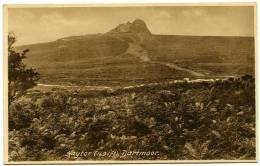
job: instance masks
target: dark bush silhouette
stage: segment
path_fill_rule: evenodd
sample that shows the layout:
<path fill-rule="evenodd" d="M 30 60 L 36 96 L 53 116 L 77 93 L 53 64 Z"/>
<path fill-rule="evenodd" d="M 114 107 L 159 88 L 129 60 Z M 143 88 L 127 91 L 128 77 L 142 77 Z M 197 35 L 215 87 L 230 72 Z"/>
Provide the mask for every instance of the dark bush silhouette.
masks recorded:
<path fill-rule="evenodd" d="M 39 80 L 39 73 L 35 71 L 35 69 L 29 68 L 28 69 L 24 63 L 23 64 L 23 59 L 26 58 L 25 54 L 29 51 L 28 49 L 24 50 L 20 53 L 15 51 L 13 46 L 16 41 L 16 39 L 15 35 L 10 33 L 8 36 L 8 101 L 9 105 L 17 98 L 23 95 L 27 89 L 31 88 L 36 85 L 36 81 Z"/>

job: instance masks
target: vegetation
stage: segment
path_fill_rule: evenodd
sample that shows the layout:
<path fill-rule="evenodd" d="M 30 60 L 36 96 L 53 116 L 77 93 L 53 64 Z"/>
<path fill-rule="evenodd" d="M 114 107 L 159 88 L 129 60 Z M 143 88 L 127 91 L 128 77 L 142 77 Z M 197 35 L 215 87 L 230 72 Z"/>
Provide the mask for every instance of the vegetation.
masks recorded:
<path fill-rule="evenodd" d="M 24 60 L 26 58 L 26 54 L 29 50 L 27 49 L 22 51 L 22 53 L 16 52 L 13 47 L 13 45 L 16 41 L 16 36 L 15 38 L 14 34 L 9 34 L 8 37 L 8 100 L 9 104 L 24 94 L 27 89 L 31 88 L 36 85 L 35 81 L 39 80 L 39 75 L 34 69 L 30 68 L 26 68 L 26 66 L 23 62 L 23 58 Z"/>
<path fill-rule="evenodd" d="M 89 159 L 138 160 L 147 159 L 151 160 L 160 159 L 187 159 L 191 160 L 236 159 L 255 159 L 256 146 L 255 141 L 255 81 L 250 75 L 235 79 L 221 80 L 210 82 L 198 82 L 190 83 L 186 82 L 170 84 L 166 83 L 153 86 L 145 86 L 128 89 L 120 89 L 113 91 L 92 92 L 76 90 L 55 90 L 46 93 L 40 92 L 26 95 L 13 103 L 9 109 L 9 161 L 56 160 L 85 160 Z M 72 152 L 87 152 L 94 151 L 105 152 L 110 150 L 123 151 L 155 151 L 159 155 L 149 156 L 127 155 L 123 157 L 117 156 L 96 156 L 90 155 L 84 156 L 67 155 Z"/>
<path fill-rule="evenodd" d="M 137 58 L 126 53 L 129 44 L 138 39 L 136 35 L 132 33 L 121 33 L 117 34 L 103 34 L 69 37 L 46 43 L 37 44 L 22 46 L 17 48 L 18 50 L 31 49 L 27 56 L 26 63 L 32 67 L 36 68 L 41 75 L 40 82 L 52 84 L 80 84 L 91 85 L 95 84 L 107 86 L 121 85 L 128 86 L 127 83 L 130 80 L 135 80 L 141 84 L 140 77 L 145 80 L 152 79 L 162 80 L 163 79 L 181 79 L 187 77 L 192 78 L 187 73 L 182 71 L 172 70 L 164 66 L 147 63 L 143 63 Z M 198 36 L 151 35 L 150 35 L 142 42 L 142 47 L 148 54 L 147 56 L 153 61 L 157 61 L 177 64 L 184 68 L 190 68 L 194 70 L 205 74 L 209 76 L 225 76 L 234 75 L 239 76 L 247 73 L 253 75 L 254 67 L 254 37 L 220 37 Z M 41 57 L 40 62 L 38 57 Z"/>
<path fill-rule="evenodd" d="M 137 20 L 132 23 L 121 24 L 110 32 L 103 34 L 67 37 L 52 42 L 29 45 L 12 48 L 16 38 L 10 34 L 8 40 L 9 66 L 8 70 L 9 100 L 8 120 L 9 156 L 9 161 L 100 160 L 155 160 L 159 159 L 176 160 L 218 160 L 222 159 L 233 160 L 256 159 L 255 121 L 255 79 L 249 75 L 240 78 L 220 79 L 208 79 L 212 78 L 225 78 L 230 75 L 235 76 L 240 76 L 245 74 L 254 74 L 254 37 L 223 37 L 152 35 L 142 20 Z M 37 79 L 41 84 L 34 89 L 28 90 L 34 86 Z M 40 81 L 39 75 L 33 68 L 27 68 L 25 64 L 37 69 L 41 75 Z M 190 80 L 194 78 L 203 78 L 208 80 Z"/>

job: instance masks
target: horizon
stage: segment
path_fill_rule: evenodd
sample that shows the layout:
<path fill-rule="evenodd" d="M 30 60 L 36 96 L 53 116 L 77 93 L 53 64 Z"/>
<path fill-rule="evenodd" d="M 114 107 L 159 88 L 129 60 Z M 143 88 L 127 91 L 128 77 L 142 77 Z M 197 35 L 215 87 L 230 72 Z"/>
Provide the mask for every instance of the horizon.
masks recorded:
<path fill-rule="evenodd" d="M 116 27 L 117 25 L 138 19 L 144 20 L 148 28 L 153 35 L 164 35 L 187 36 L 217 36 L 240 37 L 254 37 L 254 6 L 167 6 L 152 6 L 150 7 L 87 7 L 77 8 L 73 7 L 63 8 L 54 7 L 48 8 L 8 8 L 8 32 L 14 32 L 18 39 L 16 46 L 28 45 L 33 44 L 51 42 L 63 38 L 74 36 L 80 36 L 98 34 L 103 34 Z"/>
<path fill-rule="evenodd" d="M 15 47 L 18 47 L 30 45 L 42 44 L 47 43 L 54 42 L 61 39 L 73 37 L 78 37 L 92 35 L 103 35 L 107 33 L 97 33 L 95 34 L 84 34 L 80 35 L 68 36 L 63 37 L 49 41 L 43 42 L 32 43 L 24 44 L 19 45 L 15 44 Z M 186 35 L 178 34 L 174 35 L 164 34 L 153 34 L 153 33 L 150 35 L 154 35 L 169 36 L 178 36 L 193 37 L 225 37 L 229 38 L 227 37 L 233 38 L 231 37 L 235 38 L 237 37 L 240 38 L 255 38 L 255 36 L 214 36 L 198 35 Z M 19 37 L 18 40 L 16 41 L 19 41 Z"/>

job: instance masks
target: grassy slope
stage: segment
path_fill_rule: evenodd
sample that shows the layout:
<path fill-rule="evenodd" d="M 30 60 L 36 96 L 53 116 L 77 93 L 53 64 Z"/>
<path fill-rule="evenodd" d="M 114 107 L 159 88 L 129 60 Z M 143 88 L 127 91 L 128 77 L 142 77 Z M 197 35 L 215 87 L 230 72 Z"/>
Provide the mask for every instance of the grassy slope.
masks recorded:
<path fill-rule="evenodd" d="M 153 60 L 161 61 L 165 62 L 173 62 L 181 66 L 199 71 L 210 74 L 227 75 L 239 75 L 247 73 L 252 74 L 254 73 L 254 37 L 226 37 L 192 36 L 180 36 L 158 35 L 154 35 L 143 43 L 144 48 L 149 51 L 149 54 Z"/>
<path fill-rule="evenodd" d="M 124 53 L 128 47 L 128 43 L 133 41 L 136 36 L 128 34 L 120 35 L 107 35 L 88 35 L 84 36 L 63 38 L 53 42 L 25 46 L 17 48 L 20 50 L 28 48 L 30 51 L 26 60 L 26 64 L 35 68 L 40 72 L 41 76 L 40 82 L 47 83 L 83 84 L 112 85 L 126 85 L 138 82 L 154 80 L 169 79 L 177 79 L 185 77 L 191 77 L 189 74 L 163 66 L 152 64 L 144 64 L 134 57 Z M 142 43 L 143 48 L 147 50 L 152 60 L 176 63 L 182 67 L 194 69 L 201 72 L 210 74 L 227 75 L 253 73 L 254 51 L 254 39 L 245 37 L 204 37 L 182 36 L 153 35 Z"/>

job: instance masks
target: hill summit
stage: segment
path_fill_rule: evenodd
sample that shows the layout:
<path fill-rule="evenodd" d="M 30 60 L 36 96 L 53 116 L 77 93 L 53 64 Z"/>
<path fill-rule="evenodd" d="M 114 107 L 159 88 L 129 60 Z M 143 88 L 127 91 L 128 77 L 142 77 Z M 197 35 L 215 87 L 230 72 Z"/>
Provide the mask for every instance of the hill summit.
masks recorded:
<path fill-rule="evenodd" d="M 139 19 L 137 19 L 132 22 L 132 23 L 128 21 L 127 23 L 121 24 L 120 24 L 115 28 L 109 31 L 108 33 L 134 33 L 141 34 L 139 33 L 144 34 L 151 34 L 150 30 L 148 29 L 146 24 L 143 20 Z"/>

